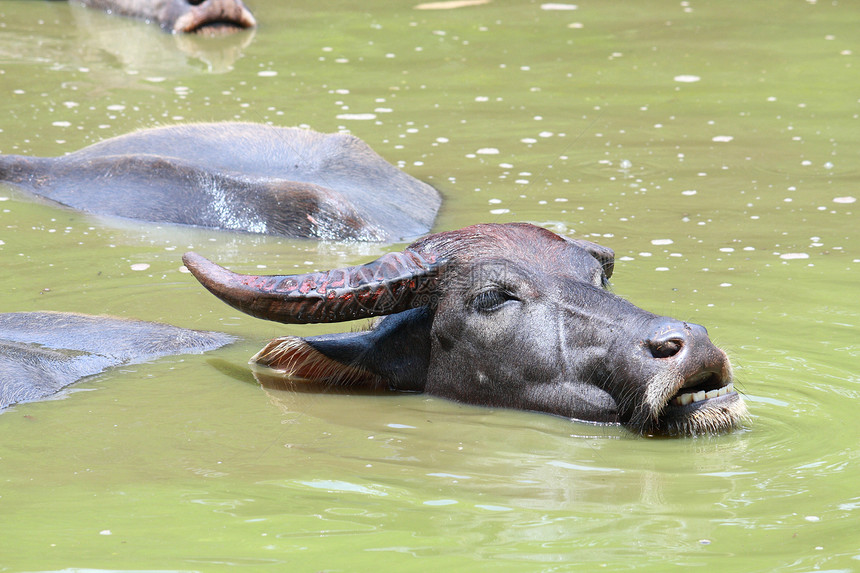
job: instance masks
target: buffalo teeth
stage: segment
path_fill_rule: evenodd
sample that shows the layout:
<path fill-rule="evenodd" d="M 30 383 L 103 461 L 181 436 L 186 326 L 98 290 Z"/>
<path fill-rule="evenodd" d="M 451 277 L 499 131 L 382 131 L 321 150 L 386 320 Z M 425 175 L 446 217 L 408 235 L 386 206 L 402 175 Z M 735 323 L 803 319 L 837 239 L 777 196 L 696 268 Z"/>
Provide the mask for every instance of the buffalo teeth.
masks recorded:
<path fill-rule="evenodd" d="M 672 400 L 672 404 L 678 406 L 684 406 L 689 404 L 723 396 L 734 392 L 733 383 L 729 383 L 729 384 L 718 389 L 711 390 L 706 392 L 703 390 L 696 392 L 689 392 L 678 395 Z"/>

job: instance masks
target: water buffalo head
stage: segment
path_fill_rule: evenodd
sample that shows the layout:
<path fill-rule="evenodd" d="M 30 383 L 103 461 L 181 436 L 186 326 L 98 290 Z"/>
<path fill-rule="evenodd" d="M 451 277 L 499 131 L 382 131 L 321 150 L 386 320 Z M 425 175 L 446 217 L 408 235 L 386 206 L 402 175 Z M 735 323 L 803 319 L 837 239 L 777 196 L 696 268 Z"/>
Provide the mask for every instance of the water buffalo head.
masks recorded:
<path fill-rule="evenodd" d="M 358 387 L 423 392 L 471 404 L 539 411 L 589 422 L 623 425 L 645 435 L 698 434 L 733 429 L 745 414 L 745 405 L 733 387 L 731 366 L 725 353 L 712 343 L 703 327 L 646 312 L 605 289 L 615 263 L 613 250 L 584 240 L 568 239 L 530 224 L 485 224 L 426 236 L 401 252 L 391 253 L 365 265 L 319 273 L 290 276 L 237 275 L 191 252 L 183 257 L 187 267 L 207 289 L 232 306 L 253 316 L 288 323 L 320 323 L 388 315 L 367 331 L 304 338 L 288 337 L 276 339 L 250 360 L 254 367 L 292 380 Z"/>

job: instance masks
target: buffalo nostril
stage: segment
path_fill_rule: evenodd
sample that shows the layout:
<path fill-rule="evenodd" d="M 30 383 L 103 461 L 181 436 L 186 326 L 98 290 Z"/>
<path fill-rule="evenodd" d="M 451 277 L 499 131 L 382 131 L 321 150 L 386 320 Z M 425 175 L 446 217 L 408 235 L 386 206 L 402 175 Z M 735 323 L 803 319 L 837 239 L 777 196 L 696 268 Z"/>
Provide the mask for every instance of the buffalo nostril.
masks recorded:
<path fill-rule="evenodd" d="M 668 338 L 660 340 L 651 340 L 647 342 L 648 349 L 649 349 L 653 358 L 669 358 L 679 353 L 683 347 L 684 341 L 680 338 Z"/>

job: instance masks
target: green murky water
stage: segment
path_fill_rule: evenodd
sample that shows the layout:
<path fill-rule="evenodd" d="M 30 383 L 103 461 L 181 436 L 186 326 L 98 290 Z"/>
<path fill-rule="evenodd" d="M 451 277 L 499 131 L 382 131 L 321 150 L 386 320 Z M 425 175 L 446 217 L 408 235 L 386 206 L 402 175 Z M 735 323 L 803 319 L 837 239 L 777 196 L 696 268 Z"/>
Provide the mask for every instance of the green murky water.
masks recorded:
<path fill-rule="evenodd" d="M 180 253 L 191 247 L 239 271 L 320 269 L 366 261 L 395 246 L 324 244 L 106 221 L 36 202 L 5 186 L 0 189 L 0 311 L 63 310 L 110 314 L 230 332 L 243 341 L 209 355 L 179 357 L 112 371 L 84 382 L 58 400 L 19 406 L 0 414 L 0 570 L 315 571 L 585 571 L 707 566 L 732 571 L 860 571 L 860 437 L 858 356 L 860 241 L 856 199 L 860 194 L 860 8 L 852 2 L 580 2 L 577 8 L 508 0 L 449 11 L 415 11 L 413 2 L 250 2 L 261 28 L 237 39 L 196 42 L 165 35 L 154 26 L 114 18 L 57 2 L 5 1 L 0 4 L 0 152 L 56 155 L 135 129 L 180 121 L 245 120 L 354 132 L 394 164 L 439 188 L 447 198 L 436 229 L 449 229 L 480 221 L 529 221 L 612 245 L 618 256 L 614 290 L 647 309 L 707 325 L 714 339 L 730 351 L 752 415 L 743 431 L 712 438 L 652 440 L 536 414 L 479 409 L 421 396 L 366 397 L 266 392 L 255 384 L 243 364 L 270 336 L 319 333 L 338 327 L 289 327 L 239 316 L 180 272 Z"/>

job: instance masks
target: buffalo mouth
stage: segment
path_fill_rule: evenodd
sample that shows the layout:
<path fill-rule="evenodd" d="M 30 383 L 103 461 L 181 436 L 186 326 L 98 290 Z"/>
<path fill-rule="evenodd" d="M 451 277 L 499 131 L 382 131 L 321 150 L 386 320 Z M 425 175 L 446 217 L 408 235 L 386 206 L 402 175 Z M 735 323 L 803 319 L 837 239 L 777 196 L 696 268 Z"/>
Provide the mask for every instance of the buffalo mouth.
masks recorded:
<path fill-rule="evenodd" d="M 708 372 L 703 372 L 690 377 L 679 391 L 670 398 L 668 405 L 674 407 L 681 407 L 698 403 L 734 393 L 734 383 L 730 380 L 723 380 L 721 376 L 716 373 Z"/>
<path fill-rule="evenodd" d="M 735 388 L 730 369 L 723 368 L 694 373 L 675 384 L 667 391 L 668 396 L 652 406 L 657 414 L 645 433 L 656 435 L 694 435 L 723 433 L 737 428 L 747 413 L 745 404 Z"/>
<path fill-rule="evenodd" d="M 244 7 L 228 12 L 220 9 L 204 10 L 199 7 L 191 10 L 176 20 L 173 30 L 177 33 L 199 34 L 206 35 L 221 35 L 230 34 L 239 30 L 255 28 L 256 22 L 252 14 Z"/>

